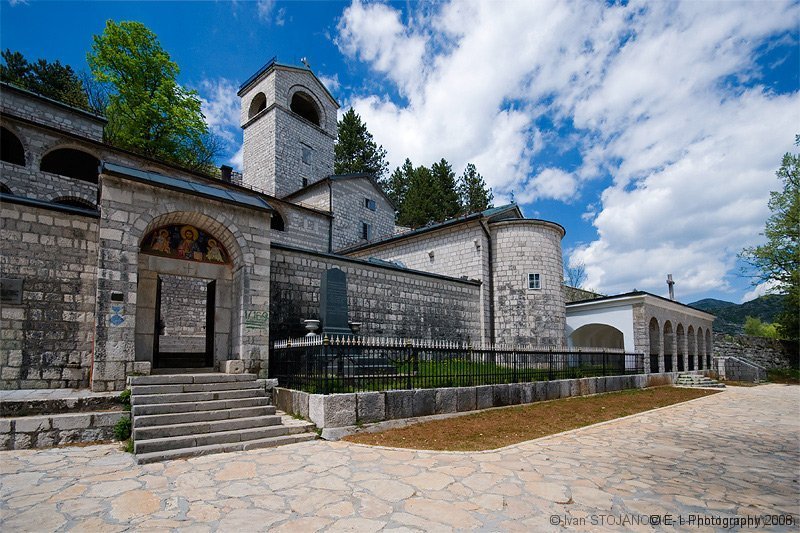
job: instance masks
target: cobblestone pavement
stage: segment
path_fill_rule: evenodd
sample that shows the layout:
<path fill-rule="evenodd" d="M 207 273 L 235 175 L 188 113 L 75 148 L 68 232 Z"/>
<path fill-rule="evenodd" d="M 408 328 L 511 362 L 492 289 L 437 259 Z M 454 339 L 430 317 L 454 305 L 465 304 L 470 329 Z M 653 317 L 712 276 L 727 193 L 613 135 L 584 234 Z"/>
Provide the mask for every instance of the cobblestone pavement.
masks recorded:
<path fill-rule="evenodd" d="M 1 452 L 0 511 L 3 531 L 79 531 L 168 530 L 195 531 L 434 530 L 464 529 L 546 531 L 593 530 L 648 530 L 652 527 L 615 523 L 643 515 L 670 515 L 674 521 L 691 516 L 739 517 L 792 514 L 796 525 L 800 503 L 800 415 L 800 387 L 771 385 L 750 388 L 731 388 L 718 395 L 589 428 L 483 453 L 452 453 L 380 449 L 340 442 L 308 442 L 275 449 L 225 454 L 139 466 L 115 445 Z M 720 523 L 702 528 L 687 524 L 672 529 L 697 531 L 723 529 Z M 798 530 L 797 526 L 767 527 L 767 530 Z"/>

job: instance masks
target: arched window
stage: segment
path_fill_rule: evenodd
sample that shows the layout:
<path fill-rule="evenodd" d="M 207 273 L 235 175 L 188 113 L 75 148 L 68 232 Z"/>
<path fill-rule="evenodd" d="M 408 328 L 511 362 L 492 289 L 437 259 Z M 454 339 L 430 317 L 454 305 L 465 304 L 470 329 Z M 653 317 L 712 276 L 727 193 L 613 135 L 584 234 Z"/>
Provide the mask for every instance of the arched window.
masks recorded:
<path fill-rule="evenodd" d="M 24 166 L 25 164 L 25 157 L 23 145 L 16 135 L 4 127 L 0 127 L 0 160 L 14 164 Z"/>
<path fill-rule="evenodd" d="M 264 93 L 258 93 L 251 102 L 248 114 L 248 118 L 252 118 L 265 109 L 266 109 L 266 98 Z"/>
<path fill-rule="evenodd" d="M 283 217 L 277 211 L 273 211 L 271 218 L 271 223 L 270 228 L 277 231 L 285 231 L 285 223 Z"/>
<path fill-rule="evenodd" d="M 290 108 L 294 112 L 318 126 L 320 125 L 320 115 L 315 102 L 310 96 L 302 92 L 297 92 L 292 97 Z"/>
<path fill-rule="evenodd" d="M 85 209 L 96 210 L 96 206 L 91 202 L 87 200 L 77 197 L 71 196 L 67 196 L 63 197 L 60 197 L 53 200 L 53 203 L 75 207 Z"/>
<path fill-rule="evenodd" d="M 54 173 L 92 183 L 98 183 L 99 160 L 90 154 L 76 149 L 66 148 L 52 150 L 42 158 L 40 169 L 43 171 Z"/>

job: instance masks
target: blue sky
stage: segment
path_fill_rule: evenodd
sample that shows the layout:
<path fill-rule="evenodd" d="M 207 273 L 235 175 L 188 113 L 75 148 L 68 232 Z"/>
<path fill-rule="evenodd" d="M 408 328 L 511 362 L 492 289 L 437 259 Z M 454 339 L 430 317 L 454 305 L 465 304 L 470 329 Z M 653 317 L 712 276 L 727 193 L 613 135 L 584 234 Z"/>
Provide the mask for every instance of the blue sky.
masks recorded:
<path fill-rule="evenodd" d="M 528 216 L 556 221 L 568 229 L 563 245 L 567 261 L 585 264 L 589 287 L 610 294 L 636 289 L 666 294 L 665 274 L 674 274 L 677 298 L 687 303 L 707 296 L 739 302 L 764 292 L 768 287 L 751 287 L 735 256 L 745 246 L 761 243 L 769 193 L 780 186 L 774 174 L 783 153 L 791 151 L 800 120 L 800 5 L 796 2 L 680 2 L 448 1 L 432 3 L 292 2 L 29 2 L 1 0 L 0 43 L 31 58 L 57 59 L 83 71 L 93 35 L 101 33 L 107 19 L 140 21 L 153 30 L 181 69 L 180 82 L 200 92 L 209 126 L 227 140 L 227 152 L 220 162 L 240 162 L 237 86 L 273 56 L 291 65 L 304 56 L 346 110 L 352 104 L 387 151 L 393 168 L 409 156 L 415 164 L 429 164 L 445 156 L 459 173 L 471 161 L 494 189 L 497 204 L 514 197 Z"/>

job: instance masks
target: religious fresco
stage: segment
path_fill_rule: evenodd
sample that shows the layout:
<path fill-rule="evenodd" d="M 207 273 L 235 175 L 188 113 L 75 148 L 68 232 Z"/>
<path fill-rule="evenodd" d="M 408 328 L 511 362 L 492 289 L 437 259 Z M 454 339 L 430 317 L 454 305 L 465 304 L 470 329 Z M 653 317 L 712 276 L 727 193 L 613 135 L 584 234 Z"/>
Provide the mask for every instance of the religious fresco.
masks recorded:
<path fill-rule="evenodd" d="M 143 241 L 142 252 L 155 255 L 178 259 L 221 264 L 228 263 L 230 257 L 221 243 L 214 237 L 191 225 L 171 225 L 158 228 L 149 233 Z"/>

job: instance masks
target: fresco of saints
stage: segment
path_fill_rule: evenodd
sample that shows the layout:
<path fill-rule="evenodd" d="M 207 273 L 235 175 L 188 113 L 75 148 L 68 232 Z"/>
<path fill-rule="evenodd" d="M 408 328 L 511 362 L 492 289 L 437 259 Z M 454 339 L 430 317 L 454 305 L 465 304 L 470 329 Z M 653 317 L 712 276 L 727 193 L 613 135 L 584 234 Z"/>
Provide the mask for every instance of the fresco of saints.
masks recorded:
<path fill-rule="evenodd" d="M 224 259 L 221 251 L 216 240 L 212 238 L 208 240 L 207 247 L 206 259 L 209 261 L 223 263 Z"/>
<path fill-rule="evenodd" d="M 154 251 L 159 252 L 170 255 L 172 252 L 170 244 L 169 232 L 165 229 L 161 229 L 154 235 L 151 244 L 151 249 Z"/>
<path fill-rule="evenodd" d="M 202 253 L 198 244 L 197 241 L 199 234 L 198 230 L 189 225 L 181 227 L 181 233 L 182 241 L 179 246 L 176 254 L 181 258 L 192 260 L 202 260 Z"/>

